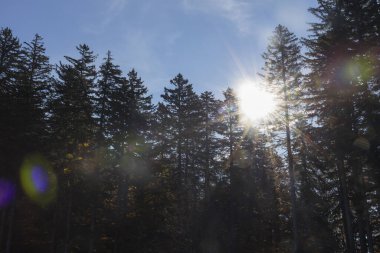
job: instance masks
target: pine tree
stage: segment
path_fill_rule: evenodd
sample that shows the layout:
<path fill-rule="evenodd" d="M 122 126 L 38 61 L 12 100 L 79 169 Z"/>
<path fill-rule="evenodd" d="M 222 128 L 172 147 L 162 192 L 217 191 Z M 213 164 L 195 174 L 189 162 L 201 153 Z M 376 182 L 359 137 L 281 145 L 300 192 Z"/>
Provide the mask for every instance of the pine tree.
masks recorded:
<path fill-rule="evenodd" d="M 0 103 L 0 148 L 2 155 L 0 159 L 4 167 L 10 169 L 6 171 L 2 171 L 3 176 L 9 173 L 13 173 L 11 168 L 19 164 L 12 165 L 13 160 L 12 157 L 17 149 L 13 144 L 16 133 L 12 126 L 16 126 L 17 121 L 15 109 L 17 95 L 16 90 L 17 85 L 16 83 L 21 67 L 21 45 L 18 39 L 13 34 L 10 28 L 2 28 L 0 31 Z"/>
<path fill-rule="evenodd" d="M 19 141 L 16 137 L 19 133 L 14 127 L 18 122 L 16 106 L 17 102 L 17 79 L 19 75 L 21 67 L 21 46 L 19 40 L 13 34 L 10 28 L 1 28 L 0 33 L 0 151 L 2 155 L 0 156 L 1 170 L 1 177 L 17 182 L 17 170 L 23 158 L 22 155 L 18 155 Z M 12 239 L 14 227 L 15 201 L 11 202 L 9 207 L 1 211 L 2 219 L 3 219 L 0 225 L 0 244 L 5 253 L 9 253 L 11 250 Z"/>
<path fill-rule="evenodd" d="M 294 161 L 292 149 L 291 129 L 290 128 L 291 119 L 295 106 L 295 92 L 300 86 L 300 79 L 301 61 L 300 46 L 298 45 L 296 36 L 285 27 L 280 25 L 275 28 L 274 33 L 266 52 L 262 55 L 265 61 L 264 72 L 265 79 L 272 88 L 283 101 L 281 111 L 280 113 L 284 115 L 284 123 L 280 124 L 285 128 L 287 157 L 290 182 L 290 188 L 292 209 L 293 251 L 298 253 L 299 249 L 299 239 L 297 223 L 296 185 L 294 171 Z"/>
<path fill-rule="evenodd" d="M 99 79 L 97 83 L 96 99 L 95 108 L 95 114 L 97 119 L 98 131 L 97 138 L 100 145 L 104 144 L 105 140 L 110 139 L 109 134 L 110 129 L 109 125 L 112 112 L 112 96 L 115 90 L 117 90 L 121 86 L 125 79 L 122 76 L 122 72 L 119 68 L 119 66 L 114 64 L 112 56 L 110 51 L 108 51 L 103 63 L 100 67 L 99 72 Z"/>
<path fill-rule="evenodd" d="M 220 134 L 222 137 L 221 141 L 222 145 L 223 155 L 226 161 L 225 166 L 227 169 L 227 174 L 226 178 L 229 185 L 228 191 L 229 195 L 228 204 L 228 226 L 230 238 L 228 246 L 228 252 L 235 252 L 238 246 L 237 239 L 237 218 L 238 191 L 239 181 L 238 183 L 239 175 L 238 170 L 239 154 L 243 131 L 240 121 L 240 114 L 238 106 L 238 100 L 234 91 L 230 88 L 223 92 L 224 98 L 222 108 L 221 120 L 222 124 Z"/>
<path fill-rule="evenodd" d="M 14 87 L 12 87 L 11 82 L 14 81 L 17 75 L 17 71 L 20 67 L 20 51 L 21 45 L 18 38 L 14 36 L 10 28 L 1 28 L 0 33 L 0 42 L 1 46 L 0 57 L 1 55 L 0 62 L 0 85 L 2 94 L 11 92 Z"/>
<path fill-rule="evenodd" d="M 320 149 L 317 143 L 318 137 L 318 129 L 307 123 L 306 119 L 300 119 L 295 124 L 295 131 L 293 139 L 293 150 L 295 157 L 295 171 L 299 172 L 298 179 L 298 188 L 299 204 L 298 208 L 299 226 L 299 232 L 301 241 L 300 246 L 304 252 L 334 252 L 339 250 L 339 236 L 334 229 L 340 225 L 330 221 L 334 220 L 337 214 L 336 209 L 335 195 L 338 194 L 335 181 L 331 182 L 330 178 L 334 178 L 334 173 L 328 172 L 335 170 L 334 164 L 329 162 L 328 155 Z"/>
<path fill-rule="evenodd" d="M 223 136 L 223 142 L 225 149 L 225 156 L 228 161 L 229 179 L 233 181 L 233 167 L 235 162 L 237 162 L 233 154 L 239 149 L 239 145 L 241 140 L 243 130 L 239 120 L 240 120 L 240 114 L 238 106 L 238 101 L 236 95 L 232 89 L 228 88 L 223 94 L 224 95 L 224 99 L 222 107 L 222 112 L 221 121 L 223 125 L 221 128 L 220 134 Z"/>
<path fill-rule="evenodd" d="M 113 92 L 111 106 L 112 114 L 110 120 L 110 133 L 112 137 L 115 150 L 120 158 L 125 153 L 132 153 L 138 149 L 142 149 L 146 142 L 145 135 L 148 131 L 149 125 L 150 114 L 153 108 L 151 102 L 151 96 L 147 95 L 147 89 L 143 84 L 142 80 L 137 75 L 137 71 L 133 70 L 128 73 L 128 78 L 122 82 L 121 86 L 116 88 Z"/>
<path fill-rule="evenodd" d="M 54 135 L 56 136 L 58 144 L 67 149 L 63 152 L 73 153 L 79 144 L 87 143 L 91 142 L 94 134 L 93 105 L 93 95 L 94 82 L 97 74 L 94 66 L 95 57 L 87 45 L 83 44 L 76 47 L 81 57 L 76 59 L 66 56 L 65 57 L 69 64 L 60 64 L 57 68 L 58 79 L 56 83 L 55 92 L 55 99 L 52 106 L 52 122 L 54 129 Z"/>
<path fill-rule="evenodd" d="M 111 137 L 111 146 L 113 147 L 115 160 L 114 165 L 115 170 L 114 175 L 118 177 L 115 181 L 117 188 L 117 194 L 119 213 L 119 218 L 123 214 L 131 212 L 133 206 L 128 201 L 135 198 L 129 188 L 133 187 L 140 190 L 139 185 L 148 175 L 148 154 L 150 153 L 147 136 L 149 135 L 151 120 L 151 113 L 153 109 L 151 102 L 151 95 L 147 95 L 147 88 L 134 69 L 128 73 L 128 79 L 121 79 L 121 83 L 116 85 L 112 92 L 110 105 L 111 113 L 109 119 L 109 133 Z M 126 224 L 121 219 L 118 229 L 117 227 L 116 247 L 123 249 L 124 245 L 121 237 L 124 233 L 128 233 L 132 236 L 132 231 L 128 229 Z"/>
<path fill-rule="evenodd" d="M 20 126 L 20 137 L 21 144 L 24 148 L 26 153 L 47 151 L 46 147 L 47 139 L 46 110 L 47 100 L 52 83 L 51 71 L 52 67 L 49 62 L 49 58 L 45 54 L 45 49 L 41 37 L 37 33 L 31 43 L 26 43 L 22 50 L 23 52 L 22 60 L 23 64 L 18 81 L 17 94 L 18 101 L 17 108 L 18 112 L 17 117 L 20 121 L 17 125 Z"/>
<path fill-rule="evenodd" d="M 57 211 L 61 208 L 66 208 L 66 213 L 62 218 L 65 222 L 63 225 L 65 231 L 63 237 L 64 252 L 70 251 L 71 235 L 76 227 L 72 228 L 72 217 L 73 207 L 77 207 L 76 203 L 82 203 L 83 194 L 87 194 L 91 185 L 86 179 L 88 175 L 94 172 L 93 160 L 91 158 L 95 132 L 96 128 L 93 116 L 94 111 L 93 104 L 93 92 L 97 75 L 94 63 L 96 57 L 87 45 L 82 44 L 77 47 L 80 57 L 77 59 L 66 56 L 67 64 L 60 64 L 57 68 L 58 79 L 56 80 L 55 91 L 55 97 L 51 104 L 51 114 L 50 123 L 55 147 L 53 147 L 54 156 L 57 161 L 58 175 L 65 180 L 61 180 L 61 197 L 63 198 Z M 81 205 L 77 210 L 86 209 L 87 205 Z M 86 203 L 91 206 L 92 202 Z"/>
<path fill-rule="evenodd" d="M 186 145 L 186 141 L 191 137 L 193 126 L 192 120 L 194 119 L 191 112 L 196 102 L 197 97 L 193 90 L 192 85 L 188 83 L 188 80 L 183 78 L 182 74 L 179 74 L 169 82 L 174 86 L 173 89 L 167 88 L 162 96 L 163 102 L 159 104 L 159 113 L 165 116 L 165 122 L 161 122 L 166 125 L 165 131 L 166 141 L 170 145 L 172 150 L 174 150 L 175 164 L 175 170 L 172 172 L 174 183 L 178 185 L 174 186 L 181 188 L 186 182 L 186 175 L 187 165 L 185 160 L 187 155 Z"/>
<path fill-rule="evenodd" d="M 277 174 L 281 166 L 276 162 L 281 160 L 276 152 L 269 145 L 271 140 L 260 130 L 254 127 L 246 125 L 244 131 L 244 136 L 241 143 L 242 151 L 239 157 L 239 176 L 240 186 L 238 208 L 238 225 L 239 251 L 255 246 L 259 248 L 264 252 L 276 252 L 279 248 L 281 238 L 280 235 L 281 228 L 280 219 L 280 207 L 279 194 L 277 189 L 279 181 L 276 177 L 282 178 Z M 244 239 L 247 234 L 255 239 L 248 243 L 249 239 Z"/>
<path fill-rule="evenodd" d="M 89 244 L 88 251 L 92 252 L 94 248 L 99 247 L 99 242 L 96 241 L 100 234 L 112 234 L 111 228 L 116 230 L 115 226 L 105 227 L 104 223 L 112 224 L 121 222 L 119 217 L 115 219 L 115 209 L 105 203 L 114 203 L 115 192 L 115 186 L 118 182 L 118 175 L 115 175 L 115 155 L 113 151 L 111 130 L 113 113 L 112 108 L 112 101 L 114 92 L 119 88 L 125 80 L 119 66 L 114 64 L 114 60 L 110 51 L 108 51 L 99 68 L 98 77 L 94 90 L 94 118 L 96 125 L 94 144 L 95 148 L 93 156 L 94 162 L 95 172 L 91 179 L 91 192 L 93 201 L 90 207 L 90 223 Z M 100 217 L 104 217 L 102 222 L 98 221 Z"/>
<path fill-rule="evenodd" d="M 190 250 L 194 240 L 190 233 L 190 216 L 195 214 L 189 212 L 194 205 L 195 197 L 196 178 L 199 176 L 199 170 L 196 166 L 195 148 L 197 136 L 197 131 L 199 119 L 199 99 L 193 90 L 192 85 L 179 73 L 175 78 L 170 81 L 173 88 L 165 88 L 162 97 L 164 101 L 159 103 L 157 113 L 160 114 L 161 124 L 163 124 L 162 143 L 170 151 L 165 154 L 169 160 L 171 190 L 175 199 L 173 204 L 175 212 L 172 215 L 176 230 L 173 235 L 177 244 L 179 250 L 186 252 Z"/>
<path fill-rule="evenodd" d="M 366 142 L 365 135 L 367 126 L 365 122 L 368 115 L 364 115 L 361 110 L 372 100 L 370 95 L 375 76 L 372 67 L 377 65 L 369 62 L 371 51 L 365 48 L 371 48 L 372 40 L 376 34 L 378 14 L 376 14 L 377 4 L 373 1 L 319 1 L 319 6 L 310 11 L 319 18 L 319 22 L 312 25 L 312 34 L 304 43 L 308 47 L 307 60 L 311 72 L 308 76 L 307 88 L 309 92 L 310 109 L 316 117 L 320 130 L 319 137 L 323 140 L 322 145 L 335 154 L 330 158 L 336 165 L 335 176 L 338 180 L 339 200 L 342 214 L 346 247 L 348 252 L 355 252 L 358 247 L 362 252 L 374 251 L 366 198 L 368 188 L 363 182 L 365 170 L 363 150 L 357 149 L 358 143 Z M 357 239 L 355 229 L 358 228 L 359 244 L 355 246 Z"/>
<path fill-rule="evenodd" d="M 221 101 L 217 100 L 211 92 L 207 91 L 200 94 L 200 103 L 201 109 L 200 120 L 201 124 L 199 129 L 200 139 L 200 151 L 198 156 L 200 161 L 200 165 L 203 169 L 204 187 L 204 195 L 206 202 L 208 201 L 212 185 L 216 184 L 218 176 L 221 172 L 218 169 L 221 163 L 216 159 L 220 152 L 220 147 L 217 135 L 220 130 L 220 124 L 219 119 L 220 113 Z"/>

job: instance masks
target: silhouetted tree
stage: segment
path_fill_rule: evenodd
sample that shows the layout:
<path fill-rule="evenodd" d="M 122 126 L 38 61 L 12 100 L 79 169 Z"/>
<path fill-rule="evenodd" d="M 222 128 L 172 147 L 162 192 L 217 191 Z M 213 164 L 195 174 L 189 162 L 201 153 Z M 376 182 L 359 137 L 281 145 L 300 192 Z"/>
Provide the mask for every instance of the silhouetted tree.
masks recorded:
<path fill-rule="evenodd" d="M 292 218 L 293 244 L 294 252 L 300 251 L 298 230 L 296 185 L 294 171 L 294 161 L 292 149 L 292 144 L 290 124 L 292 120 L 292 111 L 294 110 L 296 98 L 294 97 L 295 91 L 299 88 L 300 82 L 301 61 L 300 46 L 298 45 L 296 36 L 285 27 L 279 24 L 275 29 L 267 50 L 263 55 L 263 59 L 265 60 L 264 75 L 265 79 L 274 91 L 282 99 L 280 116 L 281 126 L 285 127 L 287 157 L 290 182 L 290 187 L 292 210 Z"/>

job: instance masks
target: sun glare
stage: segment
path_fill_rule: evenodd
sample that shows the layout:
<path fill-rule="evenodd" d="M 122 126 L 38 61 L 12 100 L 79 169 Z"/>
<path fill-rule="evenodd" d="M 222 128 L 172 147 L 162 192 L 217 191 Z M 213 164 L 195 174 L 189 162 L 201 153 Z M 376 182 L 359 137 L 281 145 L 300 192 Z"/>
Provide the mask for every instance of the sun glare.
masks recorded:
<path fill-rule="evenodd" d="M 245 81 L 240 84 L 238 88 L 238 97 L 241 111 L 245 119 L 251 121 L 256 121 L 264 118 L 276 109 L 276 104 L 274 95 L 260 88 L 256 83 L 249 81 Z"/>

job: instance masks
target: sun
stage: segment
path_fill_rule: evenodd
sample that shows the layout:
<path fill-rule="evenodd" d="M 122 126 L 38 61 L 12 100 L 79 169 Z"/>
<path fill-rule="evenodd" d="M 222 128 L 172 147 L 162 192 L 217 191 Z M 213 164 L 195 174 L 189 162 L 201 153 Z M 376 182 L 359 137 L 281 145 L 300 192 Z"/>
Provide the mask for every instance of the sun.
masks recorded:
<path fill-rule="evenodd" d="M 276 106 L 275 96 L 272 94 L 260 88 L 256 82 L 250 81 L 244 81 L 239 84 L 237 91 L 238 101 L 239 99 L 240 110 L 246 120 L 253 121 L 257 121 L 263 119 L 275 110 Z"/>

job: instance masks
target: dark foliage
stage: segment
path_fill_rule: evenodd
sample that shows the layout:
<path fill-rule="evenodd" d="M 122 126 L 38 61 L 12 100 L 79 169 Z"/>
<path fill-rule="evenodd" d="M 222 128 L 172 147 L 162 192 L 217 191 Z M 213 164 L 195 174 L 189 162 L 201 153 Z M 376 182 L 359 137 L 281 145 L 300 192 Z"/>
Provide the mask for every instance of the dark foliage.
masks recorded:
<path fill-rule="evenodd" d="M 98 69 L 95 63 L 96 57 L 87 44 L 77 46 L 78 58 L 68 56 L 54 68 L 46 55 L 42 37 L 37 35 L 28 43 L 21 44 L 8 27 L 0 29 L 0 252 L 202 252 L 208 253 L 225 252 L 378 252 L 380 243 L 380 81 L 380 7 L 378 1 L 348 1 L 318 0 L 318 6 L 309 10 L 320 20 L 310 26 L 309 36 L 300 41 L 284 25 L 277 26 L 263 56 L 265 63 L 261 74 L 268 88 L 282 99 L 278 111 L 264 124 L 254 127 L 244 122 L 239 107 L 239 99 L 233 89 L 228 88 L 220 101 L 209 90 L 197 95 L 192 85 L 182 74 L 176 75 L 164 89 L 159 103 L 155 106 L 145 84 L 134 69 L 124 75 L 109 51 Z M 301 46 L 305 46 L 305 55 L 301 54 Z"/>

